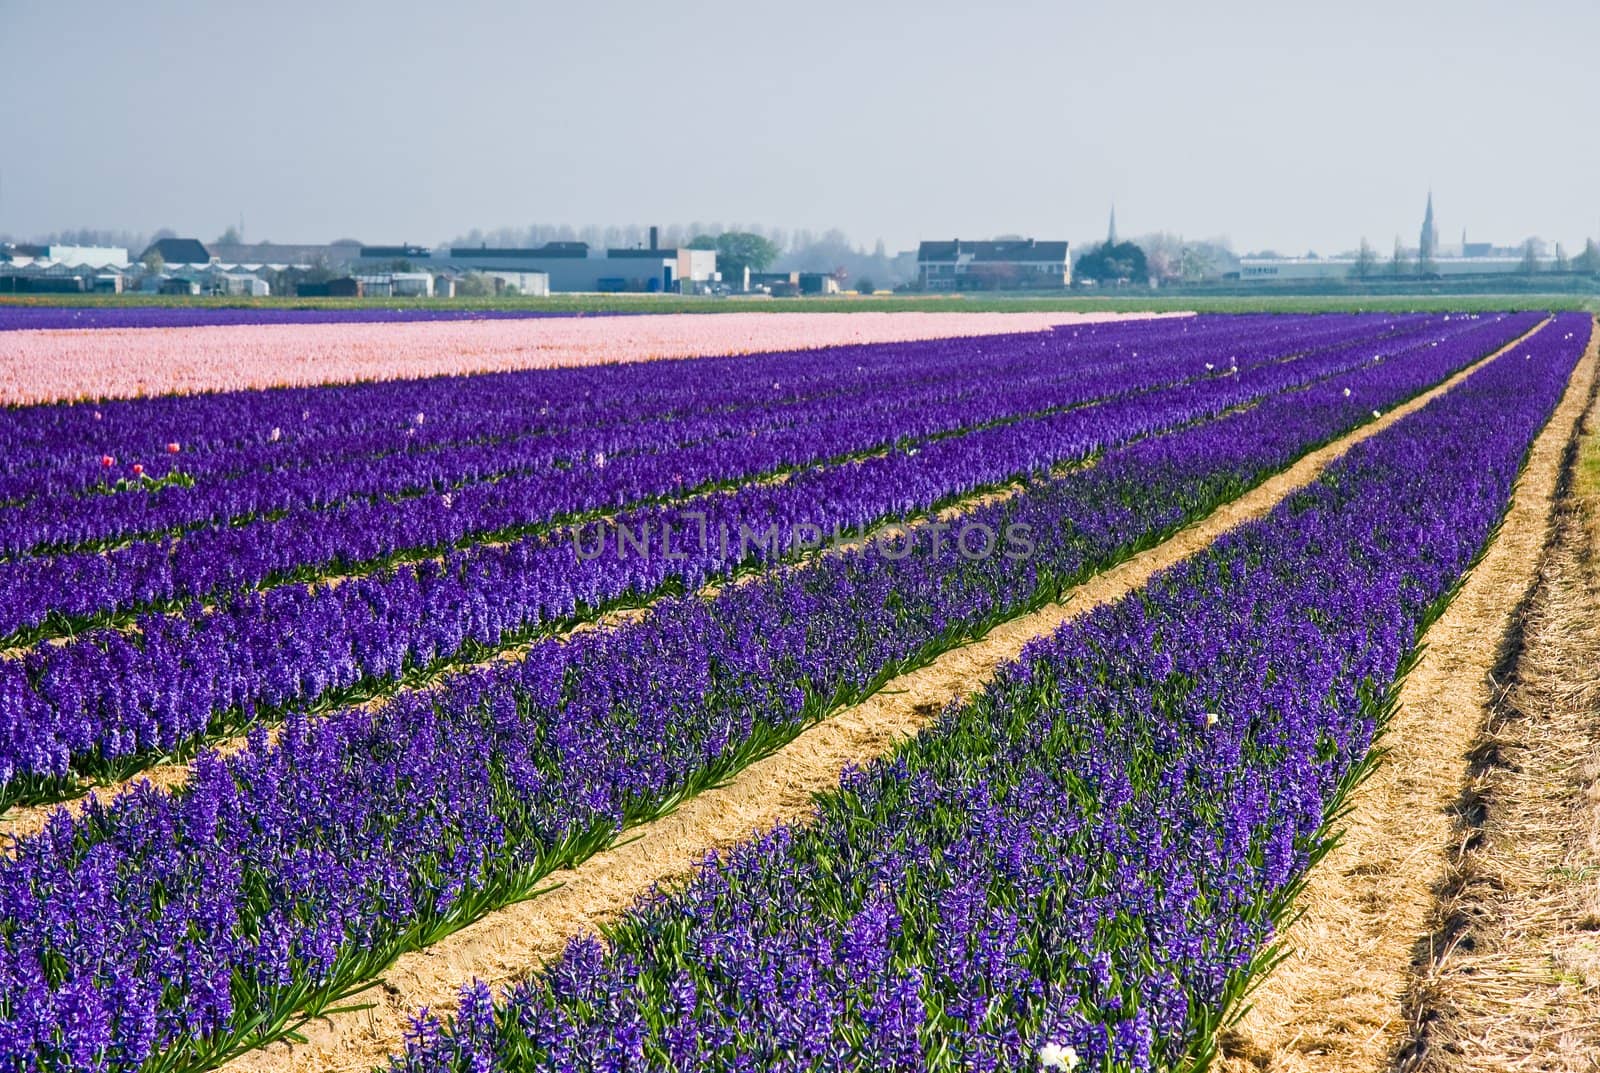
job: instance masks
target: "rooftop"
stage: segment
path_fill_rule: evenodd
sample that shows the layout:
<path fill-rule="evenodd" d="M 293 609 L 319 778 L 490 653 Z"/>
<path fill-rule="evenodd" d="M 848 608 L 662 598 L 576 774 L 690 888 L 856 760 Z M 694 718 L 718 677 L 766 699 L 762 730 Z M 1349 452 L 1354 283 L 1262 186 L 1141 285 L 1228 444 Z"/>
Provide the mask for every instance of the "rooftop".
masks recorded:
<path fill-rule="evenodd" d="M 957 239 L 946 241 L 924 241 L 919 245 L 918 261 L 955 261 L 964 257 L 976 262 L 1066 262 L 1069 255 L 1069 243 L 1065 241 L 1038 241 L 1033 239 L 965 241 Z"/>

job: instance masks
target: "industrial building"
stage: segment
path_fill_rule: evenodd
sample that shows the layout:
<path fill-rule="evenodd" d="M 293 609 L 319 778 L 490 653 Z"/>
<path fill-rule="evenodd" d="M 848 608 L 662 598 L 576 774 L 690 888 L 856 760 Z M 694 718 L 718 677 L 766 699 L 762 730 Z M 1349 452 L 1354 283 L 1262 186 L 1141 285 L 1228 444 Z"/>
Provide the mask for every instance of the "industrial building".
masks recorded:
<path fill-rule="evenodd" d="M 212 242 L 205 247 L 212 258 L 220 262 L 235 264 L 311 265 L 334 270 L 342 270 L 366 255 L 359 243 L 341 242 L 329 244 L 262 243 L 228 243 Z"/>
<path fill-rule="evenodd" d="M 547 292 L 604 292 L 707 293 L 719 281 L 714 250 L 659 247 L 657 228 L 651 227 L 649 245 L 638 248 L 593 249 L 583 242 L 550 242 L 542 246 L 521 248 L 453 247 L 446 254 L 434 250 L 425 267 L 435 272 L 448 271 L 457 274 L 476 273 L 497 278 L 527 294 L 539 285 L 533 275 L 544 275 Z M 419 268 L 424 266 L 412 257 L 407 257 Z"/>

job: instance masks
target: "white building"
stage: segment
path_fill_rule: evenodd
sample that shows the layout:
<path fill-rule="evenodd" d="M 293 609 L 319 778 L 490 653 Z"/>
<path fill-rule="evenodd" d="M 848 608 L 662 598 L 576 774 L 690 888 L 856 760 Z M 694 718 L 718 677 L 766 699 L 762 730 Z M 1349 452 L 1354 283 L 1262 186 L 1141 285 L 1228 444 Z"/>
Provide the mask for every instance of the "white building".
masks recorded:
<path fill-rule="evenodd" d="M 390 275 L 393 295 L 397 297 L 434 297 L 434 276 L 427 272 L 395 272 Z"/>
<path fill-rule="evenodd" d="M 126 248 L 116 247 L 66 246 L 53 245 L 48 247 L 47 260 L 55 263 L 84 266 L 101 269 L 112 268 L 126 268 L 130 263 L 129 252 Z"/>
<path fill-rule="evenodd" d="M 126 248 L 115 247 L 68 246 L 62 245 L 40 246 L 23 245 L 0 250 L 0 262 L 7 263 L 16 268 L 34 265 L 42 269 L 58 265 L 91 269 L 116 269 L 128 267 L 130 263 L 129 252 Z"/>
<path fill-rule="evenodd" d="M 223 272 L 216 277 L 217 281 L 215 285 L 221 293 L 232 296 L 265 297 L 270 296 L 270 285 L 256 275 L 246 272 Z"/>

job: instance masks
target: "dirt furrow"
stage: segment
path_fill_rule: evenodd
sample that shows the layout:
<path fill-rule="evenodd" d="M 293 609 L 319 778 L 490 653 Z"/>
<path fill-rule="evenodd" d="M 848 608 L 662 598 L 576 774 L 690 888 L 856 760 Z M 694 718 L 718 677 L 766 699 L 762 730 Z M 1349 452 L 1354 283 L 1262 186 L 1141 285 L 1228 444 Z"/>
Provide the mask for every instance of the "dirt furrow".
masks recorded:
<path fill-rule="evenodd" d="M 1491 675 L 1502 657 L 1514 616 L 1530 591 L 1549 533 L 1563 461 L 1592 394 L 1596 368 L 1596 344 L 1591 342 L 1550 422 L 1536 440 L 1500 533 L 1444 615 L 1426 632 L 1424 656 L 1402 684 L 1399 706 L 1382 741 L 1384 756 L 1369 779 L 1353 794 L 1338 844 L 1314 870 L 1297 906 L 1301 914 L 1281 938 L 1286 957 L 1251 996 L 1249 1010 L 1221 1038 L 1221 1068 L 1231 1073 L 1254 1070 L 1380 1073 L 1389 1068 L 1408 1031 L 1403 1002 L 1410 981 L 1418 937 L 1427 933 L 1436 890 L 1446 881 L 1456 826 L 1455 810 L 1467 776 L 1468 754 L 1489 716 L 1495 693 Z"/>
<path fill-rule="evenodd" d="M 1232 527 L 1264 516 L 1283 498 L 1307 484 L 1348 449 L 1418 409 L 1518 342 L 1521 338 L 1343 438 L 1303 457 L 1298 463 L 1167 540 L 1074 588 L 1059 602 L 1001 625 L 981 639 L 946 653 L 927 666 L 893 679 L 875 695 L 809 728 L 781 750 L 746 767 L 719 787 L 690 798 L 670 815 L 627 832 L 616 845 L 551 878 L 557 889 L 497 911 L 426 949 L 403 955 L 361 999 L 371 1007 L 318 1020 L 304 1028 L 305 1043 L 280 1042 L 237 1058 L 223 1068 L 235 1073 L 369 1070 L 401 1046 L 409 1018 L 422 1005 L 443 1013 L 455 1008 L 458 986 L 473 977 L 497 986 L 526 976 L 559 952 L 573 934 L 596 930 L 619 915 L 656 884 L 683 880 L 710 851 L 727 848 L 757 830 L 808 816 L 814 794 L 833 788 L 845 766 L 871 761 L 900 739 L 916 733 L 947 704 L 979 690 L 1002 664 L 1016 658 L 1026 644 L 1095 607 L 1118 599 L 1143 585 L 1153 574 L 1206 547 Z"/>
<path fill-rule="evenodd" d="M 1535 593 L 1515 632 L 1519 642 L 1506 662 L 1489 725 L 1471 751 L 1471 777 L 1457 810 L 1459 825 L 1449 874 L 1434 909 L 1429 936 L 1405 1007 L 1411 1035 L 1400 1050 L 1398 1068 L 1433 1073 L 1472 1073 L 1521 1068 L 1571 1072 L 1600 1070 L 1600 669 L 1600 440 L 1595 433 L 1600 413 L 1592 406 Z"/>

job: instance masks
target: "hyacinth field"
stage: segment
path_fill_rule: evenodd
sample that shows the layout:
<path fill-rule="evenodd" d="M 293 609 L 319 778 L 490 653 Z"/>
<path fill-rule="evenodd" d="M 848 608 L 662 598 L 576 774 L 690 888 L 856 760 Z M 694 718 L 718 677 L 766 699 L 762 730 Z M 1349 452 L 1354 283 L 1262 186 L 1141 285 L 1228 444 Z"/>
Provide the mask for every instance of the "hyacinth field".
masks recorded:
<path fill-rule="evenodd" d="M 1322 448 L 1346 444 L 1313 479 L 1132 591 L 1039 636 L 987 682 L 973 681 L 915 736 L 848 765 L 806 818 L 760 828 L 503 989 L 464 974 L 454 1010 L 419 1009 L 370 1064 L 393 1070 L 1188 1070 L 1203 1066 L 1258 980 L 1351 792 L 1367 771 L 1419 642 L 1495 535 L 1527 458 L 1591 342 L 1588 314 L 1278 314 L 1127 318 L 1040 314 L 766 314 L 536 317 L 389 312 L 0 308 L 0 829 L 0 1070 L 195 1071 L 214 1069 L 351 1015 L 395 961 L 542 896 L 552 879 L 791 745 L 806 730 L 1176 536 Z"/>
<path fill-rule="evenodd" d="M 658 359 L 805 349 L 832 345 L 914 340 L 1044 329 L 1063 322 L 1106 319 L 1095 314 L 889 313 L 815 314 L 767 313 L 703 315 L 583 316 L 458 312 L 437 309 L 281 310 L 155 308 L 61 309 L 0 305 L 0 344 L 7 359 L 0 367 L 0 404 L 338 383 Z"/>

